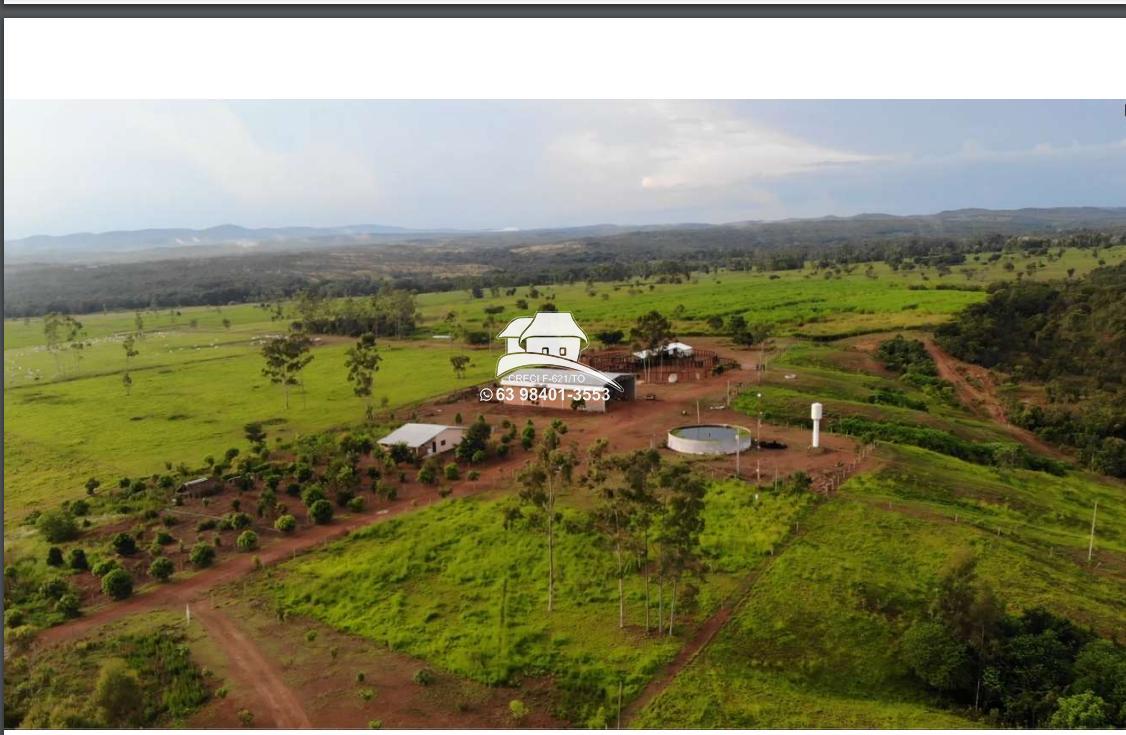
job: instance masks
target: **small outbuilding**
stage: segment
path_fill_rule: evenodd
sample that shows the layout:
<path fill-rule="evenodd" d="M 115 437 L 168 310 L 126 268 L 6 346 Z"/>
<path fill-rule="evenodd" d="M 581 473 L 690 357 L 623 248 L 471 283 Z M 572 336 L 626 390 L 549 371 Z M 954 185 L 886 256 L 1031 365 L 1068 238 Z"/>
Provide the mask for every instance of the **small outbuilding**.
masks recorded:
<path fill-rule="evenodd" d="M 378 441 L 380 445 L 386 448 L 401 444 L 411 449 L 420 458 L 452 451 L 461 441 L 466 430 L 460 426 L 418 423 L 406 423 Z"/>
<path fill-rule="evenodd" d="M 216 494 L 220 490 L 223 482 L 217 478 L 209 476 L 203 476 L 185 482 L 178 488 L 178 492 L 189 497 L 205 497 Z"/>
<path fill-rule="evenodd" d="M 632 353 L 639 360 L 648 360 L 662 355 L 668 358 L 689 358 L 695 356 L 695 348 L 683 342 L 671 342 L 658 349 L 646 349 Z"/>

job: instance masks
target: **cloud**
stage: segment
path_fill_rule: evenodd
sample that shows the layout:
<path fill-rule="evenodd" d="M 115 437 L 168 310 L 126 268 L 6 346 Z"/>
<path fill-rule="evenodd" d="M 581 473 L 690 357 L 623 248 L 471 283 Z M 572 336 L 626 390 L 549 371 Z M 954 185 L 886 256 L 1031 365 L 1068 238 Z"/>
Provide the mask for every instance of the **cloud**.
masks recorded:
<path fill-rule="evenodd" d="M 706 189 L 725 187 L 810 171 L 824 166 L 862 163 L 880 160 L 876 156 L 824 147 L 758 124 L 749 119 L 737 116 L 721 103 L 673 102 L 638 103 L 625 110 L 616 109 L 617 120 L 595 119 L 590 127 L 570 132 L 554 142 L 550 151 L 558 164 L 603 169 L 646 191 Z"/>
<path fill-rule="evenodd" d="M 10 103 L 5 122 L 5 207 L 21 230 L 58 232 L 60 220 L 88 221 L 119 220 L 122 228 L 181 225 L 184 221 L 235 222 L 242 224 L 292 224 L 322 223 L 357 207 L 371 204 L 383 195 L 375 172 L 349 151 L 320 136 L 311 136 L 292 145 L 270 146 L 225 102 L 137 102 L 133 103 L 61 102 L 57 103 Z M 289 212 L 293 220 L 282 222 L 260 222 L 266 212 Z"/>

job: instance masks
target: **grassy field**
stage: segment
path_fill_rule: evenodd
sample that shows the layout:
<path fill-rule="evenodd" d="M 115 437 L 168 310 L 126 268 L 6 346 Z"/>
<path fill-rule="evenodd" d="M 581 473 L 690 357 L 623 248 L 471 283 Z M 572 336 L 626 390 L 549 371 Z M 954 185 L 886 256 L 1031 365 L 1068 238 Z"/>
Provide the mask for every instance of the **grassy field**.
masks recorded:
<path fill-rule="evenodd" d="M 262 361 L 252 342 L 251 325 L 242 336 L 209 345 L 222 334 L 203 332 L 151 334 L 138 346 L 147 365 L 134 367 L 132 394 L 126 395 L 111 361 L 123 362 L 118 345 L 91 348 L 82 363 L 83 376 L 7 389 L 5 399 L 5 525 L 9 525 L 45 502 L 83 495 L 82 485 L 91 475 L 112 484 L 120 477 L 164 472 L 164 462 L 200 466 L 205 455 L 219 456 L 227 447 L 245 447 L 242 426 L 251 421 L 264 422 L 271 438 L 287 438 L 361 420 L 365 404 L 351 393 L 344 364 L 344 340 L 314 348 L 314 358 L 304 372 L 305 391 L 292 390 L 288 410 L 284 406 L 282 390 L 260 374 Z M 456 379 L 449 363 L 450 346 L 416 342 L 389 342 L 381 346 L 383 361 L 376 379 L 375 399 L 386 396 L 392 409 L 470 385 L 493 374 L 493 361 L 486 351 L 477 351 L 464 379 Z"/>
<path fill-rule="evenodd" d="M 258 351 L 263 337 L 283 331 L 285 325 L 254 304 L 142 312 L 145 335 L 128 367 L 135 383 L 127 397 L 120 378 L 127 365 L 121 339 L 135 328 L 133 312 L 81 316 L 91 343 L 77 361 L 72 353 L 56 358 L 44 348 L 41 319 L 5 321 L 5 527 L 48 501 L 79 496 L 88 476 L 112 482 L 116 477 L 161 472 L 164 462 L 198 464 L 203 457 L 242 443 L 241 426 L 250 421 L 268 422 L 272 437 L 288 437 L 355 422 L 362 416 L 363 404 L 349 392 L 342 358 L 348 340 L 323 339 L 304 375 L 305 392 L 294 395 L 288 410 L 283 408 L 281 390 L 261 375 Z M 1012 258 L 1020 271 L 1028 261 L 1016 255 L 991 264 L 969 263 L 976 271 L 970 279 L 957 270 L 941 278 L 933 268 L 894 272 L 884 264 L 874 264 L 870 278 L 859 265 L 853 272 L 828 279 L 807 269 L 777 273 L 722 272 L 696 275 L 690 283 L 633 285 L 604 283 L 552 286 L 533 300 L 522 287 L 515 295 L 472 299 L 466 291 L 420 294 L 423 335 L 450 332 L 447 314 L 454 312 L 454 323 L 479 327 L 489 306 L 504 305 L 499 322 L 518 316 L 514 301 L 526 297 L 532 310 L 551 293 L 558 308 L 573 311 L 590 335 L 602 327 L 626 328 L 638 315 L 655 308 L 672 317 L 680 334 L 707 333 L 706 317 L 744 315 L 748 321 L 774 323 L 779 332 L 823 336 L 934 325 L 985 294 L 981 291 L 934 290 L 936 282 L 974 286 L 1011 275 L 1001 265 Z M 462 347 L 426 340 L 382 343 L 383 361 L 374 392 L 394 409 L 490 377 L 496 352 L 472 350 L 473 362 L 463 380 L 456 380 L 447 359 Z M 1089 253 L 1073 250 L 1028 277 L 1060 277 L 1071 267 L 1079 274 L 1098 265 Z M 1110 264 L 1126 258 L 1126 246 L 1099 253 Z"/>
<path fill-rule="evenodd" d="M 781 349 L 761 382 L 738 398 L 735 406 L 753 416 L 762 411 L 765 420 L 781 424 L 809 425 L 809 404 L 815 400 L 823 404 L 826 417 L 822 430 L 833 431 L 834 420 L 852 416 L 937 429 L 972 442 L 1012 442 L 1012 437 L 996 424 L 978 419 L 952 398 L 928 392 L 887 373 L 868 351 L 861 349 L 846 339 L 832 344 L 811 343 L 806 341 L 780 340 Z M 890 405 L 880 395 L 897 397 L 906 405 Z M 904 336 L 915 336 L 907 330 Z"/>
<path fill-rule="evenodd" d="M 1014 610 L 1040 605 L 1110 637 L 1126 628 L 1121 602 L 1126 576 L 1124 487 L 1085 473 L 1051 474 L 973 464 L 915 447 L 884 445 L 877 470 L 851 478 L 838 496 L 820 504 L 808 495 L 751 491 L 745 483 L 715 482 L 708 489 L 702 547 L 708 571 L 678 603 L 679 632 L 672 638 L 645 635 L 644 584 L 636 575 L 627 576 L 627 628 L 618 629 L 615 562 L 582 513 L 592 502 L 578 491 L 566 501 L 558 548 L 557 610 L 546 615 L 546 560 L 543 533 L 522 523 L 505 529 L 503 511 L 511 498 L 451 499 L 362 530 L 256 578 L 243 602 L 298 626 L 327 626 L 420 658 L 433 667 L 489 686 L 549 675 L 558 714 L 579 725 L 610 725 L 620 682 L 628 702 L 680 648 L 687 633 L 732 594 L 750 571 L 766 568 L 732 620 L 702 653 L 632 724 L 651 727 L 973 727 L 967 713 L 948 711 L 912 677 L 898 654 L 900 636 L 931 595 L 943 567 L 962 549 L 976 554 L 979 573 Z M 5 323 L 5 545 L 42 565 L 41 537 L 17 523 L 30 511 L 80 496 L 90 475 L 112 486 L 120 476 L 146 475 L 246 445 L 242 425 L 263 421 L 273 442 L 358 422 L 364 409 L 345 381 L 344 352 L 351 340 L 323 337 L 287 410 L 280 390 L 261 375 L 260 340 L 285 328 L 255 305 L 144 313 L 145 335 L 129 367 L 135 383 L 127 396 L 120 381 L 126 363 L 120 340 L 134 328 L 134 313 L 82 316 L 92 345 L 58 362 L 43 347 L 40 320 Z M 528 298 L 530 312 L 551 293 L 558 308 L 573 311 L 590 336 L 601 327 L 624 328 L 650 308 L 669 314 L 681 334 L 711 333 L 704 320 L 713 314 L 775 324 L 781 348 L 761 386 L 738 397 L 737 408 L 782 423 L 803 422 L 811 399 L 823 402 L 830 417 L 854 416 L 940 430 L 972 443 L 1013 441 L 999 426 L 978 419 L 947 397 L 905 383 L 882 369 L 854 339 L 825 343 L 807 339 L 929 326 L 985 296 L 981 290 L 933 289 L 936 282 L 975 286 L 1010 275 L 1002 261 L 940 278 L 934 270 L 893 273 L 884 265 L 828 279 L 810 272 L 702 274 L 683 284 L 578 284 L 473 300 L 465 291 L 420 295 L 420 339 L 381 342 L 382 363 L 374 394 L 405 420 L 411 404 L 491 377 L 496 352 L 477 348 L 465 379 L 455 378 L 448 359 L 465 348 L 425 337 L 483 323 L 485 306 L 505 305 L 500 321 L 520 315 L 515 299 Z M 103 659 L 121 656 L 138 668 L 174 620 L 161 614 L 145 621 L 129 620 L 83 643 L 53 652 L 9 685 L 31 687 L 11 701 L 32 711 L 33 722 L 74 724 Z M 1063 277 L 1069 267 L 1081 274 L 1096 264 L 1089 254 L 1072 250 L 1027 278 Z M 179 724 L 196 704 L 156 712 L 147 724 Z M 149 672 L 151 702 L 163 701 L 163 687 L 185 685 Z M 1092 562 L 1086 562 L 1091 509 L 1099 501 L 1099 522 Z M 1100 253 L 1111 264 L 1126 256 L 1126 247 Z M 903 405 L 872 400 L 882 394 Z"/>
<path fill-rule="evenodd" d="M 671 658 L 682 643 L 680 635 L 671 638 L 644 634 L 644 582 L 634 574 L 627 577 L 627 628 L 618 629 L 615 566 L 611 555 L 574 507 L 565 510 L 564 531 L 558 541 L 557 609 L 546 614 L 546 557 L 543 533 L 522 525 L 504 529 L 501 501 L 463 499 L 446 502 L 352 534 L 349 538 L 285 566 L 274 589 L 264 591 L 280 609 L 307 616 L 424 659 L 436 667 L 486 683 L 517 681 L 524 676 L 552 674 L 561 697 L 561 714 L 582 725 L 613 700 L 620 678 L 627 698 L 639 691 L 659 666 Z M 746 485 L 729 482 L 712 485 L 708 493 L 702 547 L 711 572 L 699 583 L 695 600 L 680 599 L 682 620 L 703 618 L 731 593 L 739 576 L 763 562 L 812 500 L 808 495 L 761 492 L 756 502 Z M 656 585 L 654 581 L 651 618 L 656 627 Z"/>
<path fill-rule="evenodd" d="M 982 290 L 951 290 L 960 288 L 981 289 L 994 280 L 1010 280 L 1033 259 L 1010 254 L 993 263 L 969 261 L 943 277 L 932 267 L 896 272 L 884 263 L 872 264 L 871 276 L 866 275 L 867 263 L 853 267 L 853 271 L 828 278 L 808 265 L 802 270 L 762 273 L 722 271 L 710 274 L 694 274 L 690 281 L 678 284 L 643 283 L 639 285 L 603 283 L 539 287 L 540 297 L 531 297 L 523 286 L 513 296 L 499 295 L 470 300 L 465 291 L 423 294 L 418 303 L 438 333 L 442 331 L 441 321 L 452 312 L 459 323 L 481 325 L 486 307 L 505 306 L 496 319 L 503 323 L 523 313 L 514 302 L 523 297 L 532 309 L 552 295 L 559 310 L 572 311 L 589 335 L 601 327 L 620 327 L 653 308 L 672 318 L 678 331 L 684 335 L 712 333 L 705 322 L 709 316 L 744 316 L 748 322 L 774 324 L 779 333 L 825 338 L 893 329 L 917 328 L 939 324 L 966 305 L 985 299 Z M 1066 277 L 1067 269 L 1074 268 L 1077 277 L 1098 266 L 1098 260 L 1085 251 L 1072 249 L 1025 277 L 1037 280 Z M 1126 245 L 1100 251 L 1099 258 L 1112 265 L 1126 258 Z M 1015 270 L 1006 271 L 1003 264 L 1012 260 Z M 964 275 L 961 268 L 973 268 L 972 278 Z"/>
<path fill-rule="evenodd" d="M 1062 480 L 1043 473 L 989 469 L 913 448 L 882 449 L 886 465 L 874 474 L 857 476 L 844 485 L 841 496 L 818 507 L 802 524 L 805 530 L 759 581 L 732 621 L 705 652 L 634 723 L 643 727 L 730 727 L 753 728 L 828 727 L 961 727 L 974 725 L 958 713 L 941 710 L 898 659 L 898 640 L 914 614 L 924 607 L 945 564 L 962 549 L 971 549 L 979 559 L 979 574 L 1014 611 L 1040 605 L 1110 636 L 1126 626 L 1120 595 L 1126 580 L 1126 548 L 1118 531 L 1122 522 L 1122 489 L 1081 475 Z M 1087 565 L 1084 522 L 1096 497 L 1108 512 L 1093 564 Z"/>

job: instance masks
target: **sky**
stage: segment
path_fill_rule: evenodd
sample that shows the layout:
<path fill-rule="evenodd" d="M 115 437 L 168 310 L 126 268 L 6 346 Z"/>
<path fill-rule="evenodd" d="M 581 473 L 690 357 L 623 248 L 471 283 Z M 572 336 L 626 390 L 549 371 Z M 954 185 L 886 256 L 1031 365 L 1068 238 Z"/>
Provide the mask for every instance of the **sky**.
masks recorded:
<path fill-rule="evenodd" d="M 521 229 L 603 223 L 636 224 L 761 220 L 865 213 L 916 214 L 968 207 L 1126 206 L 1126 118 L 1122 101 L 298 101 L 38 102 L 8 100 L 4 117 L 4 239 L 44 234 L 235 224 L 251 227 L 380 224 L 414 228 Z"/>

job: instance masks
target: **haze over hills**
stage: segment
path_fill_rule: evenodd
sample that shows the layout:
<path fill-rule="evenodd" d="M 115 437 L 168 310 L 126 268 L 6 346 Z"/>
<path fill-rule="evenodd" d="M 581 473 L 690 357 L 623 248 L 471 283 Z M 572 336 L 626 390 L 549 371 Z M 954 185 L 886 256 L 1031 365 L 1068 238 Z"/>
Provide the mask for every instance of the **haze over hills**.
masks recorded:
<path fill-rule="evenodd" d="M 1062 207 L 1009 210 L 961 209 L 925 215 L 894 215 L 877 213 L 770 221 L 752 220 L 722 224 L 684 223 L 657 225 L 598 224 L 574 227 L 550 227 L 522 230 L 415 229 L 377 224 L 312 227 L 307 226 L 251 228 L 227 224 L 204 229 L 168 228 L 68 234 L 61 236 L 40 235 L 4 241 L 5 259 L 14 262 L 118 262 L 239 254 L 251 249 L 262 251 L 310 251 L 402 243 L 437 244 L 465 247 L 511 246 L 657 232 L 672 233 L 693 232 L 709 240 L 709 231 L 721 240 L 733 235 L 748 236 L 754 244 L 792 244 L 807 239 L 824 241 L 913 236 L 969 237 L 990 234 L 1013 235 L 1091 228 L 1126 227 L 1126 207 Z"/>

